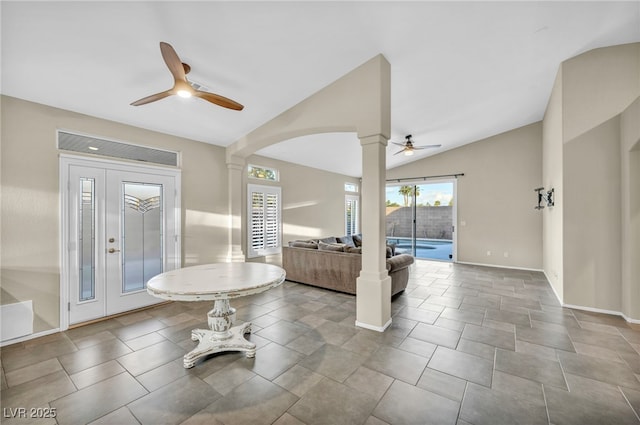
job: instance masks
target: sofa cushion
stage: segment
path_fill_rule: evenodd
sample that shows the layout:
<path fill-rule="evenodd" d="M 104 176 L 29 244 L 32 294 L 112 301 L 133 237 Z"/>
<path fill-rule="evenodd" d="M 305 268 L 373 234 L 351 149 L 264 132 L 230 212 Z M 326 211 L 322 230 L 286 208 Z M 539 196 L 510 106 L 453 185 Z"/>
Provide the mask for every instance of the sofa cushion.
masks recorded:
<path fill-rule="evenodd" d="M 337 243 L 337 241 L 336 237 L 330 236 L 332 237 L 328 237 L 319 239 L 319 242 L 323 242 L 325 243 L 332 244 Z"/>
<path fill-rule="evenodd" d="M 320 250 L 329 251 L 344 252 L 345 248 L 345 244 L 331 243 L 325 243 L 321 241 L 320 241 L 318 245 L 318 249 Z"/>
<path fill-rule="evenodd" d="M 353 237 L 350 235 L 347 235 L 336 238 L 337 242 L 345 244 L 346 246 L 353 247 L 355 248 L 356 246 L 354 242 Z"/>
<path fill-rule="evenodd" d="M 386 267 L 389 273 L 400 269 L 405 268 L 414 263 L 414 257 L 408 254 L 400 254 L 389 258 L 386 261 Z"/>
<path fill-rule="evenodd" d="M 387 245 L 388 250 L 390 248 L 393 256 L 397 254 L 396 250 L 397 244 L 392 242 L 388 242 Z"/>
<path fill-rule="evenodd" d="M 348 253 L 361 254 L 361 252 L 362 248 L 360 247 L 355 248 L 357 247 L 346 246 L 344 250 Z"/>
<path fill-rule="evenodd" d="M 386 258 L 392 258 L 394 255 L 394 251 L 391 247 L 387 246 L 386 247 Z"/>
<path fill-rule="evenodd" d="M 286 271 L 288 280 L 312 285 L 355 295 L 357 291 L 357 281 L 362 269 L 362 255 L 320 250 L 292 248 L 287 246 L 283 246 L 283 267 Z M 385 265 L 391 278 L 391 295 L 397 294 L 405 290 L 407 286 L 413 257 L 406 255 L 403 255 L 387 259 Z"/>
<path fill-rule="evenodd" d="M 318 245 L 316 242 L 310 241 L 291 241 L 287 244 L 291 247 L 303 248 L 310 249 L 318 249 Z"/>

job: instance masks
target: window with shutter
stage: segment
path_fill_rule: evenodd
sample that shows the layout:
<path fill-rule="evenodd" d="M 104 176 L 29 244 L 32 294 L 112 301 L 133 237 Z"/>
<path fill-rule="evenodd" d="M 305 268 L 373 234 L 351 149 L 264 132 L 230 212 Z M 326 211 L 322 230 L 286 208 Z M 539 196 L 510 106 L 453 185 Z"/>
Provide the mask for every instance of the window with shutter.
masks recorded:
<path fill-rule="evenodd" d="M 358 220 L 359 210 L 359 199 L 357 196 L 347 195 L 345 197 L 345 234 L 348 235 L 359 234 L 359 224 Z"/>
<path fill-rule="evenodd" d="M 248 257 L 251 258 L 268 255 L 279 254 L 281 246 L 281 188 L 268 186 L 254 185 L 248 184 L 248 216 L 249 220 L 248 239 Z"/>

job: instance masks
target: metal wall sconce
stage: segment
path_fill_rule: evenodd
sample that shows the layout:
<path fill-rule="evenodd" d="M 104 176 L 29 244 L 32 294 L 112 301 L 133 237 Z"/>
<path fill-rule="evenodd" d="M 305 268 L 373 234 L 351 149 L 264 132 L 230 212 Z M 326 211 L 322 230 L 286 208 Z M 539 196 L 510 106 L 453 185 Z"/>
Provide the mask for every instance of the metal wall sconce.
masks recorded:
<path fill-rule="evenodd" d="M 544 207 L 543 202 L 546 202 L 547 206 L 550 207 L 554 206 L 554 197 L 553 199 L 554 191 L 554 187 L 544 193 L 544 187 L 540 187 L 533 190 L 537 193 L 537 206 L 535 206 L 535 209 L 543 209 Z"/>

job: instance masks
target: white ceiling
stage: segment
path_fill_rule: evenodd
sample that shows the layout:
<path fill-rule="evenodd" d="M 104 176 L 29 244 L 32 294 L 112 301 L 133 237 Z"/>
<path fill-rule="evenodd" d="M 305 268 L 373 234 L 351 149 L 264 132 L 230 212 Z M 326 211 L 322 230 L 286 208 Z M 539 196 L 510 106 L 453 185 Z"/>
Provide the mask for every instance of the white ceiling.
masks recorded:
<path fill-rule="evenodd" d="M 640 41 L 640 2 L 379 2 L 244 1 L 152 2 L 15 2 L 1 1 L 2 35 L 1 90 L 2 94 L 225 147 L 381 52 L 392 65 L 392 141 L 403 142 L 405 134 L 413 134 L 415 144 L 443 144 L 439 149 L 421 151 L 415 156 L 393 155 L 399 148 L 389 144 L 387 166 L 392 167 L 541 120 L 560 62 L 592 48 Z M 262 155 L 354 176 L 361 176 L 359 143 L 354 134 L 326 134 L 290 140 L 258 152 Z M 170 42 L 182 60 L 192 65 L 191 79 L 246 106 L 241 112 L 224 109 L 198 99 L 169 98 L 137 108 L 129 105 L 132 101 L 170 88 L 173 82 L 160 54 L 159 41 Z"/>

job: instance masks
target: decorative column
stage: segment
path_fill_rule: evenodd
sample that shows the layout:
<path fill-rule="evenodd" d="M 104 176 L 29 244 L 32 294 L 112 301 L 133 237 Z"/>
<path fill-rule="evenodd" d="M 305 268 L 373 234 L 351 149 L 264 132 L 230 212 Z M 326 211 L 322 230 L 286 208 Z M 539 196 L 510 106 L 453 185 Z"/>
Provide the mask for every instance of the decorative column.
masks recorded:
<path fill-rule="evenodd" d="M 385 202 L 386 150 L 388 138 L 381 134 L 360 138 L 362 149 L 363 172 L 362 177 L 362 232 L 363 236 L 362 263 L 362 269 L 357 279 L 356 314 L 356 326 L 383 332 L 391 323 L 391 279 L 388 275 L 386 268 Z"/>
<path fill-rule="evenodd" d="M 242 192 L 243 174 L 245 163 L 245 159 L 233 155 L 227 157 L 228 181 L 228 203 L 229 207 L 228 228 L 228 243 L 229 249 L 227 257 L 227 262 L 245 262 L 245 256 L 242 250 Z"/>

